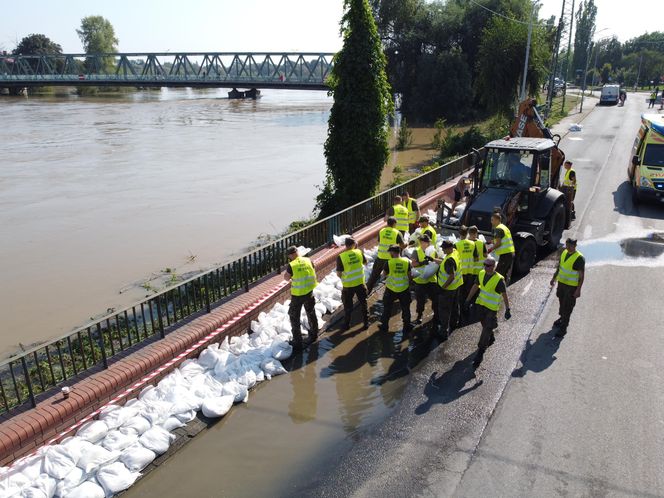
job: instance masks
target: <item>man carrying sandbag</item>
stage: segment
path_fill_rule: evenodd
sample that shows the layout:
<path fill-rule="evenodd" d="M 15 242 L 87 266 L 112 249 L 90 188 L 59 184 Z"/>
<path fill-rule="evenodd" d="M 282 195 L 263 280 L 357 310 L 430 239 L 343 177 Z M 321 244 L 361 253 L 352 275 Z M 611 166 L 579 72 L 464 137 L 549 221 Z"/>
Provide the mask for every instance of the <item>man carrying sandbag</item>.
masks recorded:
<path fill-rule="evenodd" d="M 293 351 L 301 351 L 303 348 L 303 341 L 301 331 L 300 316 L 303 305 L 308 319 L 310 342 L 314 342 L 317 338 L 318 332 L 318 323 L 315 311 L 315 300 L 313 296 L 313 291 L 317 284 L 315 269 L 312 262 L 309 258 L 298 255 L 296 246 L 292 246 L 287 249 L 287 255 L 289 263 L 284 274 L 284 280 L 291 282 L 291 299 L 289 309 L 289 315 L 293 338 Z"/>
<path fill-rule="evenodd" d="M 353 297 L 357 296 L 361 309 L 363 318 L 364 330 L 368 329 L 369 323 L 367 297 L 367 289 L 365 283 L 365 269 L 366 259 L 362 251 L 358 249 L 356 241 L 349 236 L 345 241 L 345 250 L 337 257 L 336 268 L 336 273 L 342 281 L 343 288 L 341 296 L 344 309 L 344 319 L 342 330 L 348 330 L 350 326 L 353 304 Z"/>

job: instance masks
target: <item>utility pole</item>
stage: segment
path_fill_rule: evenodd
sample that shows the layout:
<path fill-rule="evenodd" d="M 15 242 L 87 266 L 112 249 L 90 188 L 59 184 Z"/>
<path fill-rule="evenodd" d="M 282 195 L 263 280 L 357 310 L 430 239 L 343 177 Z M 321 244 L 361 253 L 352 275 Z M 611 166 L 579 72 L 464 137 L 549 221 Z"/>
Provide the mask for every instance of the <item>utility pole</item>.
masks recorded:
<path fill-rule="evenodd" d="M 639 67 L 637 72 L 637 76 L 635 86 L 635 91 L 638 91 L 638 84 L 640 76 L 641 69 L 642 65 L 643 53 L 641 53 L 640 58 Z"/>
<path fill-rule="evenodd" d="M 582 87 L 582 93 L 580 107 L 579 113 L 583 113 L 583 106 L 586 87 L 588 67 L 590 59 L 592 52 L 593 43 L 591 39 L 589 42 L 586 59 Z"/>
<path fill-rule="evenodd" d="M 565 65 L 563 90 L 562 101 L 562 106 L 561 108 L 564 113 L 566 98 L 567 82 L 569 79 L 569 71 L 571 50 L 572 44 L 572 40 L 574 20 L 574 5 L 575 1 L 572 0 L 571 5 L 571 9 L 569 13 L 569 23 L 568 40 L 567 51 L 565 57 Z"/>

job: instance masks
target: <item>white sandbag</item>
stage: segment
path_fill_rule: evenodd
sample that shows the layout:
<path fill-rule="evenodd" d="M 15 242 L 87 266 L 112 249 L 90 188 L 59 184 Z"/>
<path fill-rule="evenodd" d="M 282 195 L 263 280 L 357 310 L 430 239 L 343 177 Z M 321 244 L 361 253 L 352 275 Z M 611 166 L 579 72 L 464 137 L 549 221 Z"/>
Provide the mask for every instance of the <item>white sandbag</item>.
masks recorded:
<path fill-rule="evenodd" d="M 240 384 L 236 381 L 232 381 L 224 384 L 223 386 L 222 395 L 229 395 L 234 397 L 234 402 L 238 403 L 241 402 L 248 402 L 248 390 L 246 386 Z"/>
<path fill-rule="evenodd" d="M 65 477 L 57 482 L 54 496 L 61 498 L 65 497 L 72 490 L 81 484 L 85 480 L 86 476 L 83 470 L 75 466 Z"/>
<path fill-rule="evenodd" d="M 211 349 L 209 347 L 202 351 L 197 360 L 199 365 L 206 369 L 213 369 L 217 361 L 218 345 L 216 349 Z"/>
<path fill-rule="evenodd" d="M 171 443 L 175 438 L 175 436 L 160 426 L 154 426 L 140 436 L 139 441 L 141 445 L 159 455 L 167 451 Z"/>
<path fill-rule="evenodd" d="M 42 471 L 43 455 L 33 455 L 20 460 L 14 464 L 13 469 L 16 472 L 21 474 L 29 481 L 37 480 Z M 17 481 L 21 480 L 19 477 Z"/>
<path fill-rule="evenodd" d="M 315 312 L 316 310 L 317 314 L 324 315 L 327 313 L 327 309 L 325 305 L 323 303 L 319 302 L 318 301 L 315 305 Z"/>
<path fill-rule="evenodd" d="M 413 269 L 411 273 L 414 276 L 418 275 L 419 277 L 424 279 L 428 279 L 433 276 L 438 272 L 439 266 L 436 262 L 429 262 L 427 265 L 421 266 Z"/>
<path fill-rule="evenodd" d="M 69 491 L 63 498 L 105 498 L 105 493 L 102 487 L 94 482 L 90 481 L 86 481 Z"/>
<path fill-rule="evenodd" d="M 173 416 L 176 418 L 185 425 L 196 418 L 196 411 L 194 410 L 190 410 L 192 411 L 177 414 Z"/>
<path fill-rule="evenodd" d="M 0 479 L 0 497 L 5 498 L 10 498 L 16 496 L 20 496 L 21 489 L 30 483 L 22 474 L 18 473 L 19 474 L 3 475 Z"/>
<path fill-rule="evenodd" d="M 157 401 L 161 398 L 159 392 L 155 386 L 150 385 L 142 389 L 139 395 L 139 400 L 146 402 L 150 402 Z"/>
<path fill-rule="evenodd" d="M 284 333 L 291 334 L 292 330 L 290 321 L 290 317 L 286 315 L 277 323 L 275 328 L 278 334 Z"/>
<path fill-rule="evenodd" d="M 290 358 L 292 354 L 293 350 L 291 345 L 284 341 L 280 341 L 276 340 L 273 344 L 271 350 L 271 354 L 274 359 L 279 360 L 284 360 Z"/>
<path fill-rule="evenodd" d="M 345 246 L 345 240 L 351 236 L 347 234 L 343 234 L 345 235 L 333 235 L 333 239 L 334 243 L 337 247 L 340 247 Z"/>
<path fill-rule="evenodd" d="M 194 410 L 199 410 L 202 400 L 193 393 L 190 388 L 186 388 L 183 386 L 175 386 L 171 391 L 165 394 L 164 400 L 172 403 L 170 410 L 170 414 L 175 414 L 187 412 Z"/>
<path fill-rule="evenodd" d="M 151 425 L 160 424 L 164 422 L 170 415 L 170 412 L 172 404 L 168 402 L 164 401 L 154 401 L 149 404 L 141 413 L 150 423 Z"/>
<path fill-rule="evenodd" d="M 124 433 L 118 430 L 110 431 L 102 441 L 101 445 L 109 451 L 121 451 L 130 446 L 136 443 L 138 439 L 138 435 L 133 433 Z"/>
<path fill-rule="evenodd" d="M 203 401 L 202 408 L 202 412 L 205 417 L 212 418 L 217 418 L 225 415 L 232 407 L 234 400 L 234 396 L 231 395 L 222 396 L 213 398 L 208 398 Z"/>
<path fill-rule="evenodd" d="M 126 448 L 119 457 L 119 461 L 123 463 L 130 471 L 139 472 L 152 462 L 156 457 L 155 453 L 139 444 Z"/>
<path fill-rule="evenodd" d="M 85 424 L 77 431 L 76 435 L 81 438 L 92 443 L 96 443 L 100 441 L 105 437 L 108 432 L 108 427 L 104 421 L 98 420 L 94 420 L 96 421 L 91 421 Z"/>
<path fill-rule="evenodd" d="M 203 375 L 192 380 L 191 390 L 194 395 L 199 398 L 204 399 L 208 397 L 217 396 L 221 395 L 221 392 L 223 388 L 223 384 L 214 377 L 210 375 Z M 221 367 L 219 362 L 215 368 L 215 377 L 217 374 L 217 368 Z M 220 375 L 224 372 L 220 371 Z"/>
<path fill-rule="evenodd" d="M 111 496 L 120 492 L 130 487 L 140 475 L 138 472 L 131 472 L 122 462 L 116 462 L 102 468 L 97 472 L 96 477 L 97 480 L 104 490 L 107 496 Z"/>
<path fill-rule="evenodd" d="M 279 360 L 271 359 L 266 359 L 261 363 L 260 367 L 265 373 L 271 377 L 287 373 L 286 369 L 284 368 Z"/>
<path fill-rule="evenodd" d="M 188 359 L 178 368 L 184 379 L 190 379 L 204 372 L 205 368 L 196 361 L 191 359 Z"/>
<path fill-rule="evenodd" d="M 311 248 L 309 248 L 302 246 L 298 246 L 297 248 L 297 252 L 298 256 L 302 257 L 305 256 L 311 252 Z"/>
<path fill-rule="evenodd" d="M 117 429 L 117 428 L 122 426 L 126 421 L 133 417 L 138 413 L 138 409 L 133 407 L 122 407 L 99 415 L 99 420 L 101 420 L 107 425 L 109 430 Z"/>
<path fill-rule="evenodd" d="M 142 434 L 151 427 L 151 423 L 142 415 L 137 415 L 126 421 L 120 429 L 125 432 L 128 430 L 135 432 L 138 436 Z"/>
<path fill-rule="evenodd" d="M 69 451 L 67 446 L 61 445 L 54 445 L 52 446 L 48 446 L 45 452 L 42 466 L 43 472 L 56 479 L 62 479 L 74 469 L 80 457 L 80 453 L 73 453 Z"/>
<path fill-rule="evenodd" d="M 169 416 L 160 426 L 169 432 L 174 430 L 185 426 L 186 424 L 178 419 L 178 418 L 174 416 Z"/>
<path fill-rule="evenodd" d="M 82 469 L 87 474 L 95 472 L 100 467 L 112 463 L 119 457 L 120 453 L 119 451 L 110 451 L 98 445 L 89 445 L 77 463 L 77 466 Z"/>
<path fill-rule="evenodd" d="M 44 473 L 39 476 L 38 478 L 31 482 L 30 487 L 23 488 L 22 493 L 22 497 L 27 498 L 52 498 L 55 493 L 57 481 L 49 475 Z"/>

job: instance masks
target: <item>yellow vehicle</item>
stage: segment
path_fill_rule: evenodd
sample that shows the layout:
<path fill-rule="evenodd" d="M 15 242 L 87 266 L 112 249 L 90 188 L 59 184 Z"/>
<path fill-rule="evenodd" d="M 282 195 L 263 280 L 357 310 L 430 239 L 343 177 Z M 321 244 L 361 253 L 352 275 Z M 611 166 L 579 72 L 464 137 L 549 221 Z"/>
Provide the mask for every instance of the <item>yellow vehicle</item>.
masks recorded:
<path fill-rule="evenodd" d="M 632 198 L 635 205 L 646 199 L 664 202 L 664 116 L 657 114 L 644 114 L 641 121 L 641 125 L 634 143 L 631 162 L 628 168 L 628 175 L 632 188 Z"/>

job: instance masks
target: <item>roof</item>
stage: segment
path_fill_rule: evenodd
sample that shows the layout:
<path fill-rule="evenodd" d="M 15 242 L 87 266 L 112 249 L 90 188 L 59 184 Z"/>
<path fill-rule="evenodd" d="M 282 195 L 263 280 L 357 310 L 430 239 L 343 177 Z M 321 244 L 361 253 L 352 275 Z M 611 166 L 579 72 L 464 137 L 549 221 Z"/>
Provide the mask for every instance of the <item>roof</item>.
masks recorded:
<path fill-rule="evenodd" d="M 521 137 L 517 137 L 513 138 L 495 140 L 488 143 L 485 147 L 488 148 L 511 149 L 523 150 L 544 151 L 552 148 L 556 145 L 553 140 L 545 138 Z"/>
<path fill-rule="evenodd" d="M 658 114 L 642 114 L 642 120 L 646 125 L 650 125 L 654 131 L 659 134 L 664 135 L 664 115 Z"/>

